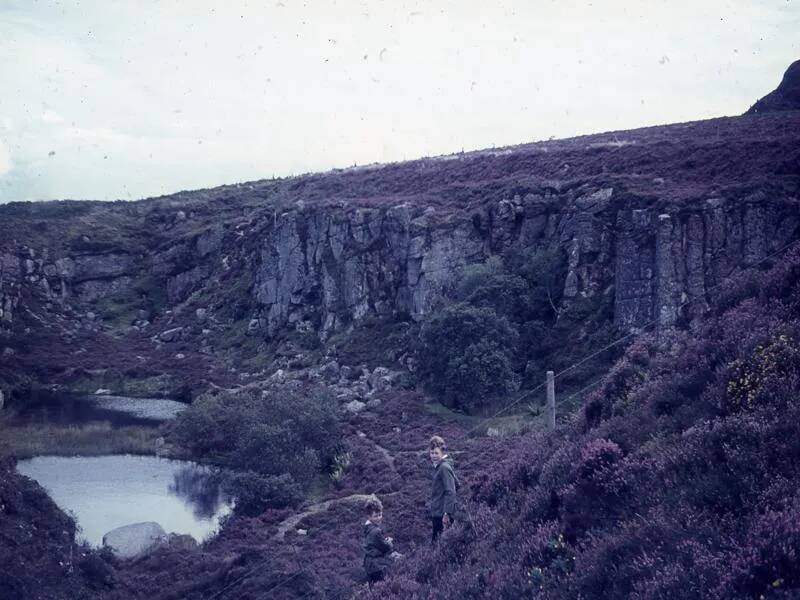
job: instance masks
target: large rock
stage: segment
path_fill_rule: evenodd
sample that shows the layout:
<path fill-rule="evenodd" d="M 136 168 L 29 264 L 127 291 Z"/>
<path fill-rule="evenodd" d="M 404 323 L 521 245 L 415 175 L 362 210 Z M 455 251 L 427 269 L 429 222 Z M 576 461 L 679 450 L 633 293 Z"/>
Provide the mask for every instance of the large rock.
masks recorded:
<path fill-rule="evenodd" d="M 344 405 L 346 411 L 352 414 L 356 414 L 361 412 L 366 409 L 366 405 L 364 402 L 357 400 L 353 400 Z"/>
<path fill-rule="evenodd" d="M 109 547 L 119 558 L 134 558 L 143 554 L 155 546 L 168 539 L 165 530 L 156 522 L 142 522 L 128 525 L 111 530 L 103 536 L 102 542 L 104 547 Z"/>
<path fill-rule="evenodd" d="M 800 60 L 797 60 L 787 69 L 781 82 L 777 88 L 773 91 L 759 100 L 748 110 L 746 114 L 755 114 L 775 111 L 794 110 L 800 109 Z"/>

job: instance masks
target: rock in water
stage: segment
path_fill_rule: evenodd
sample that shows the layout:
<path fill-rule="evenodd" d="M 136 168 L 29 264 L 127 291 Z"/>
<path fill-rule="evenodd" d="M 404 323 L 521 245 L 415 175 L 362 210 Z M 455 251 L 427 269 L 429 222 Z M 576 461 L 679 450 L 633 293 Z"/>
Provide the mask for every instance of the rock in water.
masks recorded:
<path fill-rule="evenodd" d="M 157 522 L 143 522 L 123 526 L 112 530 L 104 535 L 102 541 L 104 547 L 109 547 L 119 558 L 133 558 L 139 556 L 166 539 L 166 532 Z"/>

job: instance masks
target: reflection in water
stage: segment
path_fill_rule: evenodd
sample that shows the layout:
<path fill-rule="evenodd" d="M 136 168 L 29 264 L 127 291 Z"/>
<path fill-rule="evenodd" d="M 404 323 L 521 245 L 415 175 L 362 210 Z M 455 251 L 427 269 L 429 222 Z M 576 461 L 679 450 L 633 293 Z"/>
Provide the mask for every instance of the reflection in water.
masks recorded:
<path fill-rule="evenodd" d="M 94 545 L 100 545 L 104 534 L 114 528 L 138 522 L 157 521 L 166 531 L 191 535 L 200 542 L 217 532 L 220 518 L 230 512 L 231 506 L 218 485 L 219 476 L 209 468 L 186 461 L 178 461 L 149 456 L 115 455 L 116 456 L 74 457 L 42 456 L 18 462 L 17 468 L 19 472 L 36 480 L 45 488 L 59 507 L 75 515 L 83 539 Z"/>
<path fill-rule="evenodd" d="M 161 421 L 172 420 L 189 405 L 174 400 L 151 398 L 132 398 L 117 396 L 48 396 L 39 399 L 9 406 L 14 414 L 13 423 L 20 424 L 64 425 L 81 425 L 94 422 L 109 422 L 113 428 L 133 425 L 158 425 Z"/>
<path fill-rule="evenodd" d="M 169 492 L 184 500 L 186 504 L 192 508 L 194 516 L 199 519 L 208 519 L 218 512 L 221 506 L 231 504 L 231 497 L 223 491 L 221 484 L 222 477 L 219 472 L 205 468 L 199 468 L 195 466 L 188 466 L 182 468 L 175 473 L 173 482 L 169 486 Z"/>

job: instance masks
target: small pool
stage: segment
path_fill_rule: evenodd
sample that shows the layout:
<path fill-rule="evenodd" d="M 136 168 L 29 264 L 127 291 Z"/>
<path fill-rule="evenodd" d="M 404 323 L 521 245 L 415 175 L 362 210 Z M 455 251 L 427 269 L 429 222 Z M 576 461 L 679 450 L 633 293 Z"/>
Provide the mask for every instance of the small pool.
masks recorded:
<path fill-rule="evenodd" d="M 115 456 L 81 457 L 40 456 L 18 462 L 17 468 L 19 472 L 35 480 L 46 489 L 58 506 L 75 517 L 80 530 L 78 538 L 96 546 L 101 545 L 103 535 L 114 528 L 138 522 L 155 521 L 166 531 L 190 535 L 200 542 L 218 532 L 220 518 L 231 511 L 231 499 L 220 489 L 219 478 L 212 469 L 195 463 L 148 456 L 114 455 Z"/>
<path fill-rule="evenodd" d="M 156 425 L 163 421 L 173 419 L 189 405 L 174 400 L 151 398 L 133 398 L 118 396 L 78 396 L 52 397 L 18 406 L 11 404 L 10 408 L 14 411 L 13 424 L 81 425 L 94 422 L 109 422 L 113 428 L 133 425 Z"/>

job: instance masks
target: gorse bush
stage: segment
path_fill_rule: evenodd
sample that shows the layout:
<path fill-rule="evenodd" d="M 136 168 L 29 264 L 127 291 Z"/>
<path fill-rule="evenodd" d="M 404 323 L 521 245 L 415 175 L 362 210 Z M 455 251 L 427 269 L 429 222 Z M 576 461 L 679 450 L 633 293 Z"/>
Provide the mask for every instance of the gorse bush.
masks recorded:
<path fill-rule="evenodd" d="M 233 470 L 228 482 L 237 500 L 237 510 L 252 514 L 269 507 L 280 507 L 295 504 L 302 499 L 312 481 L 322 472 L 332 466 L 339 449 L 341 439 L 338 419 L 334 408 L 335 402 L 321 389 L 298 390 L 281 388 L 264 393 L 258 390 L 203 395 L 178 416 L 173 431 L 174 440 L 197 456 Z"/>

